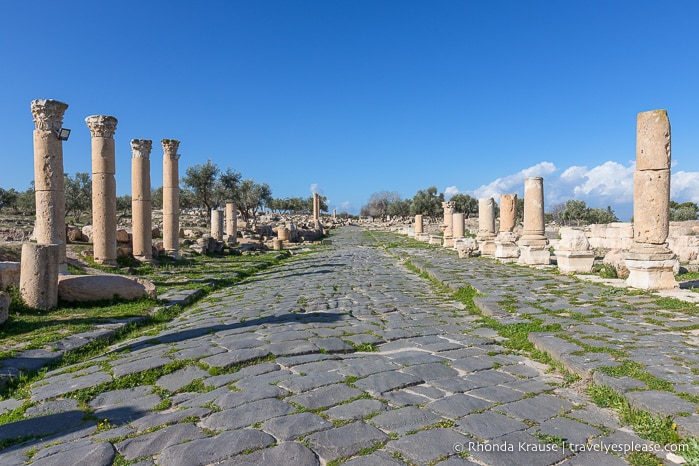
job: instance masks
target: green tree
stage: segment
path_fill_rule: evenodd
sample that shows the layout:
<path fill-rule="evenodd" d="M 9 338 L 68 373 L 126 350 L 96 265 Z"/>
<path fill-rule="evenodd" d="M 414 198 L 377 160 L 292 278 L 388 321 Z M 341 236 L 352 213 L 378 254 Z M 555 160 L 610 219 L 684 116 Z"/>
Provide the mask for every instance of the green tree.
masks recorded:
<path fill-rule="evenodd" d="M 372 194 L 367 205 L 363 206 L 361 210 L 363 216 L 384 217 L 388 214 L 389 205 L 393 202 L 400 201 L 400 197 L 399 193 L 395 192 L 382 191 Z"/>
<path fill-rule="evenodd" d="M 65 203 L 65 209 L 66 217 L 72 215 L 74 219 L 75 223 L 80 223 L 83 215 L 91 211 L 92 205 L 92 184 L 89 173 L 84 172 L 76 172 L 74 178 L 67 174 L 64 175 Z"/>
<path fill-rule="evenodd" d="M 0 188 L 0 211 L 4 208 L 12 208 L 17 213 L 17 202 L 19 194 L 14 188 L 7 190 Z"/>
<path fill-rule="evenodd" d="M 261 209 L 268 201 L 272 199 L 272 193 L 271 189 L 267 183 L 258 184 L 252 179 L 246 179 L 241 182 L 236 190 L 235 196 L 232 200 L 240 211 L 245 221 L 251 223 L 253 229 L 256 225 L 257 217 L 257 211 Z"/>
<path fill-rule="evenodd" d="M 478 214 L 478 200 L 474 198 L 467 194 L 458 193 L 454 195 L 449 200 L 454 203 L 455 212 L 464 213 L 466 218 L 470 217 Z"/>
<path fill-rule="evenodd" d="M 442 202 L 444 202 L 444 194 L 442 193 L 437 194 L 437 188 L 433 186 L 423 190 L 419 190 L 414 196 L 411 205 L 410 214 L 415 215 L 419 214 L 428 216 L 433 219 L 437 218 L 443 215 L 443 211 Z"/>
<path fill-rule="evenodd" d="M 518 197 L 516 200 L 515 212 L 516 214 L 516 221 L 521 222 L 523 222 L 524 216 L 524 199 Z"/>
<path fill-rule="evenodd" d="M 699 207 L 696 203 L 692 202 L 677 203 L 676 201 L 670 200 L 670 221 L 679 221 L 696 220 L 698 216 L 699 212 Z"/>
<path fill-rule="evenodd" d="M 183 184 L 190 193 L 193 200 L 197 203 L 199 207 L 204 207 L 207 212 L 207 217 L 211 216 L 211 209 L 215 206 L 216 200 L 216 185 L 219 172 L 219 167 L 208 159 L 205 165 L 197 164 L 186 169 L 185 175 L 182 179 Z"/>
<path fill-rule="evenodd" d="M 163 187 L 161 186 L 151 190 L 151 197 L 152 209 L 158 210 L 163 208 Z"/>
<path fill-rule="evenodd" d="M 566 201 L 562 214 L 563 224 L 571 225 L 574 221 L 578 227 L 583 222 L 587 221 L 588 209 L 585 201 L 575 200 L 571 199 Z"/>
<path fill-rule="evenodd" d="M 216 205 L 213 207 L 223 206 L 224 203 L 228 202 L 232 202 L 236 195 L 242 177 L 240 173 L 233 170 L 229 167 L 225 171 L 221 173 L 218 179 L 215 183 Z"/>
<path fill-rule="evenodd" d="M 33 180 L 30 186 L 25 192 L 18 193 L 17 202 L 17 210 L 24 215 L 32 215 L 36 213 L 36 202 L 34 186 Z"/>
<path fill-rule="evenodd" d="M 402 217 L 406 217 L 410 216 L 410 209 L 412 202 L 411 200 L 403 200 L 399 199 L 392 202 L 388 205 L 387 214 L 392 217 L 397 216 Z"/>
<path fill-rule="evenodd" d="M 612 209 L 610 205 L 606 209 L 600 208 L 589 208 L 586 217 L 587 222 L 591 224 L 606 224 L 620 221 Z"/>
<path fill-rule="evenodd" d="M 123 195 L 117 197 L 116 202 L 116 207 L 118 215 L 117 224 L 122 218 L 131 214 L 132 206 L 132 195 Z"/>

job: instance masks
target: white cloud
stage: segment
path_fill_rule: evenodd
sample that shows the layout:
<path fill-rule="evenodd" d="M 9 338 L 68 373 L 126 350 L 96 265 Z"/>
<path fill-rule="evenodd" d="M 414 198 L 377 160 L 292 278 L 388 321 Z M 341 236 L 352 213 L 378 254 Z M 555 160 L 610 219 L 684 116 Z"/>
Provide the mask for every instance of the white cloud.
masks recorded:
<path fill-rule="evenodd" d="M 444 191 L 445 197 L 447 200 L 451 198 L 453 196 L 460 193 L 459 189 L 455 186 L 448 186 Z"/>
<path fill-rule="evenodd" d="M 314 183 L 310 185 L 310 189 L 311 193 L 317 193 L 322 195 L 323 193 L 322 187 L 321 189 L 319 185 L 320 184 Z"/>
<path fill-rule="evenodd" d="M 695 202 L 699 202 L 699 172 L 690 172 L 680 171 L 671 175 L 671 198 L 679 203 L 688 201 Z"/>
<path fill-rule="evenodd" d="M 538 176 L 545 177 L 553 173 L 557 170 L 554 164 L 549 162 L 540 162 L 540 163 L 522 170 L 521 171 L 503 178 L 499 178 L 486 185 L 485 184 L 473 191 L 473 196 L 477 198 L 485 198 L 492 197 L 499 201 L 500 195 L 507 193 L 514 193 L 522 191 L 525 178 Z"/>
<path fill-rule="evenodd" d="M 345 211 L 348 211 L 352 209 L 352 203 L 348 201 L 345 201 L 340 204 L 340 208 Z"/>

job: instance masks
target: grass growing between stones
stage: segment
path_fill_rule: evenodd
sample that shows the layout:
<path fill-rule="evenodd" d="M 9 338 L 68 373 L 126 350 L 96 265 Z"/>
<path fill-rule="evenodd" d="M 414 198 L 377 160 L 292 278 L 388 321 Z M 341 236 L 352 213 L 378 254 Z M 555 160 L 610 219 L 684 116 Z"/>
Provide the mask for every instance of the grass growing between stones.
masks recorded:
<path fill-rule="evenodd" d="M 662 445 L 672 444 L 676 444 L 680 442 L 680 437 L 677 431 L 677 427 L 674 423 L 671 417 L 663 417 L 655 416 L 645 411 L 633 408 L 625 398 L 606 386 L 591 384 L 586 390 L 592 399 L 598 406 L 612 408 L 619 414 L 621 422 L 625 424 L 631 425 L 641 438 L 647 439 Z"/>
<path fill-rule="evenodd" d="M 654 390 L 674 391 L 672 382 L 667 381 L 659 378 L 651 374 L 645 370 L 643 365 L 635 361 L 623 360 L 620 366 L 606 366 L 598 368 L 598 370 L 606 375 L 617 378 L 624 377 L 630 377 L 642 381 L 647 385 L 649 389 Z"/>

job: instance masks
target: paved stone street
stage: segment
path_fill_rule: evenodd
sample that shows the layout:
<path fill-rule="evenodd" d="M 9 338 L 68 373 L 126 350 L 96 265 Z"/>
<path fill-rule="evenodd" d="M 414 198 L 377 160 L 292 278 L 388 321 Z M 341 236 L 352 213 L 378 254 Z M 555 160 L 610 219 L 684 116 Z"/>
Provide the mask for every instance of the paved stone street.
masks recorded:
<path fill-rule="evenodd" d="M 525 313 L 562 326 L 562 331 L 534 336 L 534 343 L 552 353 L 570 370 L 584 375 L 596 367 L 618 365 L 620 359 L 637 361 L 659 378 L 672 379 L 675 392 L 696 393 L 692 369 L 698 361 L 687 327 L 698 323 L 697 318 L 660 313 L 647 295 L 634 296 L 639 312 L 614 296 L 614 289 L 554 274 L 485 259 L 459 260 L 455 251 L 400 246 L 383 249 L 371 235 L 358 227 L 344 227 L 332 235 L 332 245 L 207 297 L 157 332 L 118 345 L 102 357 L 51 372 L 30 388 L 32 405 L 26 412 L 27 419 L 0 426 L 0 440 L 29 438 L 0 452 L 1 465 L 108 465 L 114 463 L 148 465 L 265 464 L 312 465 L 332 462 L 353 465 L 512 465 L 606 465 L 627 464 L 622 453 L 606 453 L 600 448 L 650 444 L 620 425 L 613 412 L 596 407 L 576 384 L 566 386 L 562 377 L 547 366 L 506 350 L 498 333 L 474 322 L 479 319 L 403 264 L 406 259 L 456 289 L 469 283 L 485 295 L 477 298 L 483 311 L 504 323 L 520 322 Z M 695 436 L 696 405 L 668 391 L 634 390 L 638 404 L 686 414 L 676 422 Z M 645 311 L 680 330 L 663 333 L 642 318 Z M 631 383 L 631 379 L 607 377 L 610 385 Z M 594 346 L 614 347 L 618 352 L 592 351 Z M 573 335 L 577 340 L 562 339 L 563 334 Z"/>

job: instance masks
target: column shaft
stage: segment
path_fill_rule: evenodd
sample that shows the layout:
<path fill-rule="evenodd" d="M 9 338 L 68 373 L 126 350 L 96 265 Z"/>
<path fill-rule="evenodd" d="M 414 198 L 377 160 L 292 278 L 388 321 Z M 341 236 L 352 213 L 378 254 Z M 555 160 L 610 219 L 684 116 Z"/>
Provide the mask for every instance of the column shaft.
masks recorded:
<path fill-rule="evenodd" d="M 132 139 L 131 143 L 132 151 L 132 222 L 133 254 L 136 259 L 143 261 L 152 261 L 152 207 L 150 173 L 150 155 L 152 148 L 152 140 L 146 140 Z"/>
<path fill-rule="evenodd" d="M 164 153 L 163 170 L 163 238 L 164 248 L 167 254 L 179 259 L 179 178 L 178 163 L 179 155 L 177 152 L 179 145 L 179 141 L 163 139 L 162 144 Z"/>

